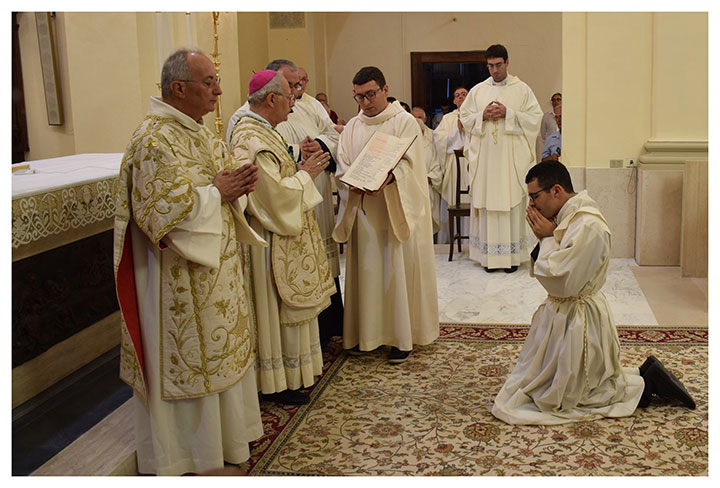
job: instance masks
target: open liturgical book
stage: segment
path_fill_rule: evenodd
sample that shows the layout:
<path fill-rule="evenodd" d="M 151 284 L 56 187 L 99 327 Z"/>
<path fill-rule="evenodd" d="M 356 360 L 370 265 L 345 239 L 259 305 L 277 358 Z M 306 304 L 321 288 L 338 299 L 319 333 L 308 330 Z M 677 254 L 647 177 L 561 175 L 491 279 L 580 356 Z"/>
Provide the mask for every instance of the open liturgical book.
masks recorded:
<path fill-rule="evenodd" d="M 407 138 L 400 138 L 377 131 L 373 134 L 347 172 L 339 180 L 346 184 L 370 192 L 377 191 L 382 185 L 388 175 L 396 166 L 418 136 Z"/>

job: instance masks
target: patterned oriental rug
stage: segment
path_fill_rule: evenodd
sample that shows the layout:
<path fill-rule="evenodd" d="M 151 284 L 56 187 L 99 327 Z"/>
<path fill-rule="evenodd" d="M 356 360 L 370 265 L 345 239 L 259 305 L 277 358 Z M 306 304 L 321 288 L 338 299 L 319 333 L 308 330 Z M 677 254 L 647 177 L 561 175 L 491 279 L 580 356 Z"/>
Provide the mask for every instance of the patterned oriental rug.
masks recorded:
<path fill-rule="evenodd" d="M 706 328 L 677 327 L 618 327 L 624 366 L 639 366 L 650 353 L 659 358 L 685 385 L 698 404 L 694 412 L 675 404 L 653 403 L 648 409 L 638 409 L 632 417 L 550 426 L 510 426 L 496 419 L 489 413 L 495 397 L 515 363 L 529 327 L 514 325 L 441 324 L 441 338 L 431 345 L 416 348 L 408 361 L 397 366 L 386 363 L 387 347 L 359 357 L 346 355 L 337 341 L 327 348 L 324 374 L 310 391 L 311 403 L 300 407 L 289 407 L 267 402 L 261 404 L 267 436 L 252 444 L 252 459 L 238 467 L 238 474 L 263 475 L 380 476 L 492 475 L 584 476 L 597 475 L 708 476 L 708 387 L 707 362 L 708 332 Z"/>

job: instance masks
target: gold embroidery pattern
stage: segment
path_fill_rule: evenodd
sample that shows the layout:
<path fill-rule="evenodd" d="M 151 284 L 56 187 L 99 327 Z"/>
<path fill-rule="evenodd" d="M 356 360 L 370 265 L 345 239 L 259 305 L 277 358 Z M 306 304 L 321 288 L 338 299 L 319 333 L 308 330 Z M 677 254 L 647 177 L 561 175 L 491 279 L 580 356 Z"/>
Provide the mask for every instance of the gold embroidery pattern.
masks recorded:
<path fill-rule="evenodd" d="M 221 256 L 219 268 L 211 268 L 187 261 L 170 249 L 161 250 L 160 317 L 160 349 L 161 395 L 163 399 L 193 398 L 223 391 L 237 384 L 251 367 L 252 342 L 248 322 L 248 305 L 244 290 L 234 217 L 227 203 L 221 206 L 222 220 Z M 236 166 L 222 142 L 204 127 L 198 132 L 189 131 L 172 119 L 149 115 L 135 133 L 123 160 L 116 203 L 117 208 L 115 242 L 116 272 L 131 213 L 138 226 L 155 244 L 192 211 L 194 204 L 193 187 L 210 185 L 218 171 Z M 130 384 L 137 384 L 142 377 L 134 348 L 127 333 L 121 353 L 121 377 Z"/>
<path fill-rule="evenodd" d="M 12 247 L 16 249 L 49 236 L 84 227 L 113 217 L 115 213 L 115 205 L 114 196 L 117 190 L 117 177 L 111 177 L 97 181 L 59 189 L 49 192 L 21 197 L 12 200 Z"/>
<path fill-rule="evenodd" d="M 335 291 L 335 287 L 318 223 L 313 210 L 303 213 L 302 232 L 296 236 L 273 235 L 271 245 L 271 258 L 273 275 L 278 293 L 286 306 L 307 311 L 302 321 L 288 322 L 281 317 L 281 324 L 287 326 L 303 324 L 314 317 L 329 304 L 329 298 Z M 282 138 L 268 126 L 257 120 L 249 117 L 244 117 L 237 123 L 233 139 L 234 154 L 241 160 L 248 160 L 249 146 L 260 146 L 262 150 L 271 152 L 280 165 L 280 176 L 286 178 L 295 175 L 297 171 L 295 161 L 289 156 Z"/>

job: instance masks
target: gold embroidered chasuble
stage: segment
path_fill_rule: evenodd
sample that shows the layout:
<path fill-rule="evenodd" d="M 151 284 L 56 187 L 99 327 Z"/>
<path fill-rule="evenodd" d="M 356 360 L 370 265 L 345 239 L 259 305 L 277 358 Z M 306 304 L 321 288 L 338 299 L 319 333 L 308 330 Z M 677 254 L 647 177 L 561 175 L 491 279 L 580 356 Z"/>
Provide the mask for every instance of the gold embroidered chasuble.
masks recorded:
<path fill-rule="evenodd" d="M 274 283 L 281 301 L 279 323 L 284 326 L 295 326 L 308 323 L 330 304 L 330 297 L 335 291 L 335 287 L 319 228 L 313 209 L 303 209 L 303 187 L 291 188 L 278 184 L 284 179 L 291 178 L 297 174 L 296 164 L 288 151 L 287 146 L 281 135 L 265 122 L 245 111 L 237 123 L 233 132 L 231 143 L 234 158 L 242 164 L 249 162 L 261 168 L 261 177 L 267 180 L 258 183 L 256 190 L 249 197 L 248 212 L 259 221 L 263 228 L 271 233 L 271 264 Z"/>
<path fill-rule="evenodd" d="M 141 369 L 143 350 L 138 327 L 142 327 L 142 309 L 138 316 L 132 274 L 127 281 L 127 258 L 132 262 L 129 225 L 136 225 L 148 239 L 147 245 L 160 248 L 160 343 L 161 391 L 163 400 L 201 397 L 229 389 L 241 380 L 251 366 L 252 343 L 248 323 L 248 305 L 243 285 L 240 243 L 267 245 L 245 222 L 237 201 L 221 204 L 222 224 L 219 254 L 208 258 L 211 265 L 188 261 L 162 239 L 191 213 L 198 202 L 197 188 L 211 186 L 216 173 L 238 167 L 222 142 L 207 128 L 157 98 L 152 98 L 149 113 L 133 134 L 121 166 L 116 204 L 114 260 L 118 295 L 121 306 L 121 378 L 143 398 L 147 398 L 145 375 Z"/>

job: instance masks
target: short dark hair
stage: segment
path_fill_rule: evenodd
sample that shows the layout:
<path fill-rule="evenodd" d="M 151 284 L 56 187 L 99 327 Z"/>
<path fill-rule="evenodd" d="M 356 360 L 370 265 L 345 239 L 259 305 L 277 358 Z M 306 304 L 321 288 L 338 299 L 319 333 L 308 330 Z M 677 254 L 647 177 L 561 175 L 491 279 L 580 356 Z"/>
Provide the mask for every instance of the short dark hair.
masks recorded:
<path fill-rule="evenodd" d="M 357 85 L 362 85 L 367 83 L 371 81 L 375 81 L 381 89 L 386 85 L 385 78 L 381 70 L 376 67 L 372 66 L 362 68 L 357 72 L 352 81 L 352 84 Z"/>
<path fill-rule="evenodd" d="M 411 113 L 411 110 L 408 104 L 404 102 L 400 101 L 401 106 L 409 113 Z"/>
<path fill-rule="evenodd" d="M 389 103 L 393 103 L 393 102 L 397 101 L 397 98 L 392 96 L 385 97 Z"/>
<path fill-rule="evenodd" d="M 503 58 L 504 61 L 507 61 L 508 57 L 508 51 L 503 45 L 499 44 L 494 44 L 487 48 L 485 55 L 486 59 L 495 58 Z"/>
<path fill-rule="evenodd" d="M 541 188 L 551 187 L 558 183 L 568 193 L 574 193 L 570 175 L 566 167 L 560 162 L 553 160 L 547 160 L 539 163 L 532 167 L 527 174 L 525 180 L 526 185 L 536 178 Z"/>

